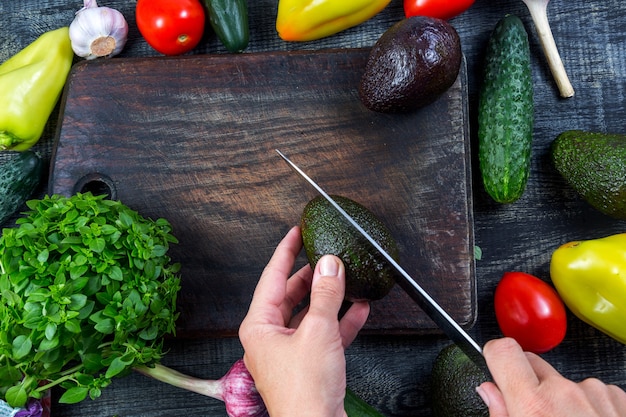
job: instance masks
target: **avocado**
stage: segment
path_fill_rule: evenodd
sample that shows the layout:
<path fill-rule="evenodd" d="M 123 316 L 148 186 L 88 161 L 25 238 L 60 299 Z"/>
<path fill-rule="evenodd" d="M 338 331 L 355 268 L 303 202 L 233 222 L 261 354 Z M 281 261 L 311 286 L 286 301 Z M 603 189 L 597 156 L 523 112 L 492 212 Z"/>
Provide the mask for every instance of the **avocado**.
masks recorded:
<path fill-rule="evenodd" d="M 457 31 L 444 20 L 423 16 L 414 16 L 400 21 L 383 33 L 371 50 L 359 86 L 359 98 L 369 110 L 386 113 L 408 112 L 432 103 L 454 83 L 459 73 L 462 61 L 461 43 Z"/>
<path fill-rule="evenodd" d="M 618 219 L 626 220 L 626 135 L 620 134 L 612 134 L 574 130 L 569 130 L 561 133 L 551 144 L 550 155 L 554 166 L 572 188 L 586 201 L 595 208 L 605 214 Z"/>
<path fill-rule="evenodd" d="M 383 256 L 322 196 L 317 196 L 306 204 L 301 217 L 301 230 L 304 248 L 310 264 L 314 268 L 317 262 L 323 255 L 332 254 L 340 258 L 344 262 L 346 277 L 345 299 L 349 301 L 370 301 L 380 299 L 389 293 L 395 283 L 395 270 Z M 399 255 L 397 244 L 387 227 L 370 211 L 360 204 L 346 197 L 334 195 L 330 197 L 336 202 L 384 249 L 397 261 Z"/>
<path fill-rule="evenodd" d="M 476 388 L 482 383 L 489 380 L 488 376 L 455 344 L 450 344 L 443 348 L 436 357 L 431 374 L 431 389 L 430 396 L 432 413 L 433 417 L 489 417 L 488 408 L 477 393 Z"/>

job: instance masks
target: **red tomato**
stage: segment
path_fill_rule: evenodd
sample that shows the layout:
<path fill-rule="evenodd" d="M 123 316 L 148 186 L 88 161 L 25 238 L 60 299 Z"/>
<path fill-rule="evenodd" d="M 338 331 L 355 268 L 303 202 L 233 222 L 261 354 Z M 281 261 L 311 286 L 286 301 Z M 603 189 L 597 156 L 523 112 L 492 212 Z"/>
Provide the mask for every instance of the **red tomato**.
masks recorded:
<path fill-rule="evenodd" d="M 521 272 L 506 272 L 497 286 L 495 293 L 495 311 L 498 324 L 504 336 L 515 338 L 524 350 L 536 353 L 544 353 L 559 345 L 565 336 L 567 325 L 565 307 L 557 292 L 550 285 L 538 278 L 529 274 Z"/>
<path fill-rule="evenodd" d="M 198 44 L 204 33 L 205 21 L 205 11 L 199 0 L 138 0 L 136 6 L 136 23 L 141 34 L 150 45 L 159 52 L 166 55 L 178 55 L 190 51 Z"/>
<path fill-rule="evenodd" d="M 404 0 L 404 9 L 406 17 L 419 16 L 427 16 L 447 20 L 460 14 L 469 8 L 474 2 L 474 0 Z"/>

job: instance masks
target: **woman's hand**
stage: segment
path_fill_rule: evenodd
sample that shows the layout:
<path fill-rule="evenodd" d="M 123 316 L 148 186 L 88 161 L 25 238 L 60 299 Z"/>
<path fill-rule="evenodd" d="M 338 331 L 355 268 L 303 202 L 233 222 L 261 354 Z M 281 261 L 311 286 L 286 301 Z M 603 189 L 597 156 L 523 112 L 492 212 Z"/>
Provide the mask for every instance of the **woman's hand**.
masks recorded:
<path fill-rule="evenodd" d="M 552 366 L 535 354 L 523 352 L 521 348 L 513 339 L 506 338 L 489 341 L 484 348 L 485 357 L 495 383 L 485 382 L 477 390 L 489 408 L 491 417 L 626 417 L 626 393 L 617 386 L 605 384 L 593 377 L 578 383 L 568 380 L 558 373 Z"/>
<path fill-rule="evenodd" d="M 331 255 L 322 257 L 313 272 L 308 265 L 302 268 L 289 278 L 297 256 L 302 247 L 300 229 L 294 226 L 280 243 L 258 282 L 248 313 L 239 330 L 239 336 L 245 351 L 244 360 L 272 417 L 291 416 L 344 416 L 343 402 L 346 388 L 345 349 L 350 345 L 365 322 L 369 313 L 369 305 L 365 303 L 354 303 L 339 321 L 338 314 L 344 298 L 345 284 L 345 269 L 340 259 Z M 307 308 L 292 317 L 293 310 L 310 291 L 310 302 Z"/>

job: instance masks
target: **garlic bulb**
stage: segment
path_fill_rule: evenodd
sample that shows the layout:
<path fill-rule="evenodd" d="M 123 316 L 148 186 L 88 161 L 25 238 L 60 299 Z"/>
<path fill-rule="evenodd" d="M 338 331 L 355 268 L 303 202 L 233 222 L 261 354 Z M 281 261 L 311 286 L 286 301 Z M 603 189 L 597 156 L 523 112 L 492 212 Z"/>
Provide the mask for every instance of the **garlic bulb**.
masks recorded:
<path fill-rule="evenodd" d="M 239 359 L 234 363 L 230 369 L 219 381 L 222 385 L 222 391 L 221 395 L 226 407 L 228 417 L 270 417 L 262 398 L 255 385 L 252 377 L 246 367 L 243 359 Z"/>
<path fill-rule="evenodd" d="M 238 359 L 226 374 L 217 380 L 207 380 L 189 376 L 167 367 L 159 363 L 150 366 L 140 365 L 133 368 L 140 373 L 165 383 L 203 395 L 220 400 L 225 403 L 227 415 L 231 417 L 270 417 L 262 398 L 255 385 L 252 377 L 245 365 L 243 359 Z"/>
<path fill-rule="evenodd" d="M 128 25 L 122 13 L 117 10 L 106 7 L 99 7 L 95 0 L 84 0 L 84 7 L 77 12 L 74 19 L 69 27 L 69 34 L 73 51 L 77 55 L 86 59 L 92 59 L 100 57 L 111 57 L 120 53 L 126 43 L 128 31 Z"/>

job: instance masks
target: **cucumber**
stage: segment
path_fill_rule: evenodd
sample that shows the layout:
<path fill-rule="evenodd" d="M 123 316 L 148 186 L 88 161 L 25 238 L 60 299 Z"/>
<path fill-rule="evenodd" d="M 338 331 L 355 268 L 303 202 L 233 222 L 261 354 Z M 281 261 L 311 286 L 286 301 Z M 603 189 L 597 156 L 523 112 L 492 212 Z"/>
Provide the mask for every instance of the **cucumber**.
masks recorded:
<path fill-rule="evenodd" d="M 507 15 L 498 22 L 489 39 L 486 51 L 483 83 L 479 95 L 478 120 L 478 152 L 480 169 L 485 190 L 498 203 L 511 203 L 520 198 L 525 190 L 530 171 L 533 126 L 534 122 L 533 90 L 528 36 L 522 22 L 517 16 Z"/>
<path fill-rule="evenodd" d="M 347 417 L 383 417 L 383 415 L 359 397 L 352 391 L 348 388 L 346 388 L 344 403 L 344 408 L 346 412 Z"/>
<path fill-rule="evenodd" d="M 209 22 L 217 36 L 228 51 L 234 53 L 241 52 L 247 47 L 249 40 L 249 28 L 248 19 L 247 0 L 203 0 L 207 9 Z"/>
<path fill-rule="evenodd" d="M 40 183 L 43 170 L 43 164 L 40 158 L 35 152 L 29 150 L 22 152 L 14 152 L 0 167 L 0 224 L 2 224 L 10 218 L 30 197 Z"/>

